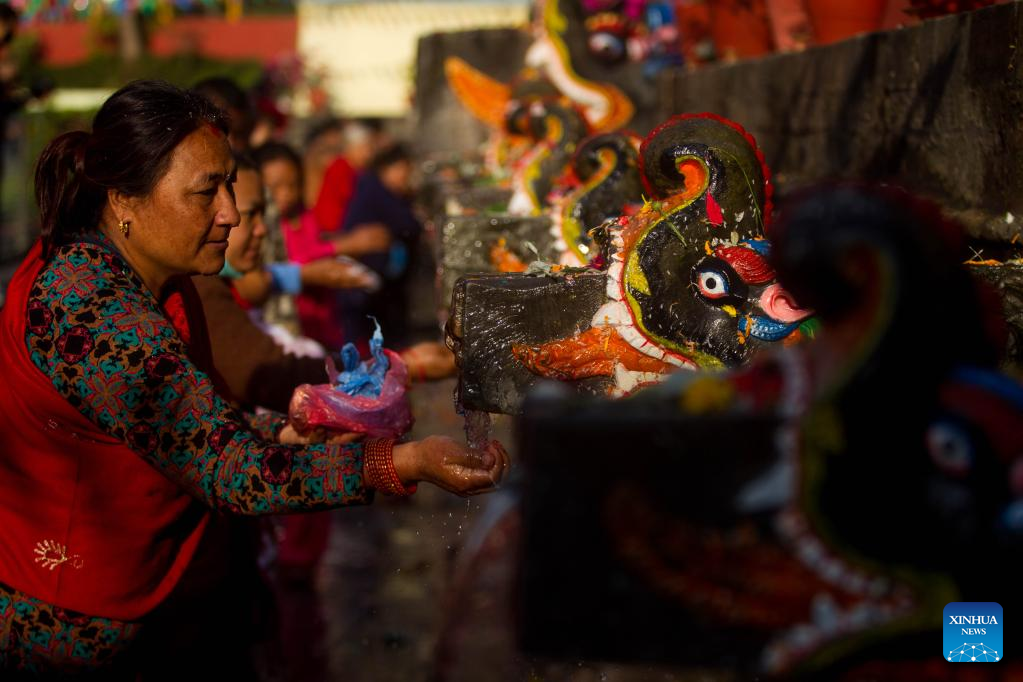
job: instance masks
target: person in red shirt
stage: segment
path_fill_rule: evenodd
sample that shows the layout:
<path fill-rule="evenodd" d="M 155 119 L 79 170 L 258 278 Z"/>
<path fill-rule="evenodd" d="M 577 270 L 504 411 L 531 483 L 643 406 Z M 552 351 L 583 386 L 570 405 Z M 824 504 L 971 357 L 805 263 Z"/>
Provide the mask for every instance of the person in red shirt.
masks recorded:
<path fill-rule="evenodd" d="M 376 150 L 375 135 L 372 129 L 357 120 L 346 123 L 343 133 L 344 147 L 342 154 L 327 167 L 313 211 L 316 219 L 321 229 L 328 232 L 338 231 L 343 226 L 347 209 L 354 194 L 357 180 L 360 173 L 368 164 Z"/>

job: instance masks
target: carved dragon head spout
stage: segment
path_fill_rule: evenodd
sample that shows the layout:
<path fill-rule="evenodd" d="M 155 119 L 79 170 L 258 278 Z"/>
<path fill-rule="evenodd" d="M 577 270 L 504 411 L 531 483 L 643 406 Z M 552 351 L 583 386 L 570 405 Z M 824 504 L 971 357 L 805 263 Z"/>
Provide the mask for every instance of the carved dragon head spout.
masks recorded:
<path fill-rule="evenodd" d="M 771 192 L 767 168 L 753 138 L 736 123 L 708 114 L 677 116 L 653 131 L 640 150 L 641 171 L 650 196 L 638 214 L 624 219 L 606 235 L 608 267 L 606 303 L 594 314 L 590 328 L 577 337 L 536 346 L 515 346 L 515 355 L 534 372 L 546 376 L 575 379 L 610 372 L 615 378 L 618 392 L 627 392 L 678 367 L 709 369 L 736 366 L 746 361 L 760 346 L 798 336 L 802 323 L 809 317 L 775 281 L 775 273 L 768 263 L 769 244 L 765 237 L 765 216 L 769 214 Z"/>
<path fill-rule="evenodd" d="M 640 202 L 643 194 L 638 165 L 638 138 L 625 133 L 609 133 L 591 137 L 580 144 L 573 161 L 573 172 L 579 184 L 554 204 L 552 215 L 553 233 L 557 240 L 556 245 L 563 254 L 561 261 L 563 265 L 576 266 L 587 265 L 599 252 L 599 248 L 590 233 L 611 218 L 616 218 L 623 214 L 631 204 Z"/>

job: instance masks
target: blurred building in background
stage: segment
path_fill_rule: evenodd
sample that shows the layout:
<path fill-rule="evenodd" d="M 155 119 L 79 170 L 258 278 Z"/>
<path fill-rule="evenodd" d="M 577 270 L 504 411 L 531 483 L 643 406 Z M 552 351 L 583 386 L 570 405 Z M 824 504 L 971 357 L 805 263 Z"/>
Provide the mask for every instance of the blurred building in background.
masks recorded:
<path fill-rule="evenodd" d="M 298 5 L 298 50 L 305 64 L 324 72 L 324 87 L 339 113 L 354 116 L 400 117 L 410 112 L 417 42 L 423 35 L 443 31 L 525 26 L 529 17 L 530 0 L 403 0 L 381 1 L 347 0 L 299 0 Z"/>

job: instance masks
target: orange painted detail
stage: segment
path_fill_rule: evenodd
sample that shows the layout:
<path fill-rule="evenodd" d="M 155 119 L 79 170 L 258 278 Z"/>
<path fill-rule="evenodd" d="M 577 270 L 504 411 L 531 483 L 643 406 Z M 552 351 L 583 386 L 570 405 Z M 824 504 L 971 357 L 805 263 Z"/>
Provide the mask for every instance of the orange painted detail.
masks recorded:
<path fill-rule="evenodd" d="M 461 103 L 477 118 L 493 128 L 503 129 L 506 107 L 511 97 L 511 90 L 509 86 L 488 76 L 458 57 L 448 57 L 445 61 L 445 73 L 450 87 Z"/>
<path fill-rule="evenodd" d="M 505 239 L 502 239 L 490 249 L 490 262 L 497 272 L 508 273 L 520 273 L 527 271 L 527 265 L 515 254 L 507 248 Z"/>
<path fill-rule="evenodd" d="M 624 251 L 628 252 L 636 242 L 646 231 L 675 210 L 683 207 L 692 201 L 692 197 L 686 197 L 689 185 L 687 181 L 687 191 L 664 199 L 647 203 L 628 223 L 623 229 L 622 234 L 624 245 Z"/>
<path fill-rule="evenodd" d="M 683 176 L 685 184 L 680 196 L 687 200 L 693 199 L 700 194 L 707 185 L 709 181 L 709 170 L 703 161 L 695 157 L 689 156 L 679 158 L 676 162 L 676 167 L 679 173 Z"/>
<path fill-rule="evenodd" d="M 791 627 L 803 621 L 816 595 L 827 594 L 841 607 L 848 608 L 863 600 L 829 584 L 782 547 L 762 537 L 751 524 L 724 529 L 702 527 L 680 518 L 674 518 L 654 510 L 637 489 L 622 485 L 610 493 L 606 501 L 605 518 L 617 552 L 627 565 L 660 593 L 681 602 L 699 613 L 716 621 L 750 628 L 774 630 Z"/>
<path fill-rule="evenodd" d="M 620 365 L 626 369 L 640 372 L 667 373 L 675 369 L 672 365 L 644 354 L 630 346 L 612 327 L 591 328 L 572 338 L 559 340 L 536 346 L 515 343 L 512 348 L 513 355 L 532 372 L 544 377 L 563 381 L 605 376 L 613 376 L 616 366 Z"/>
<path fill-rule="evenodd" d="M 610 84 L 602 84 L 601 88 L 611 106 L 608 115 L 593 124 L 594 132 L 613 132 L 625 126 L 631 119 L 635 110 L 634 106 L 629 98 L 622 91 Z"/>

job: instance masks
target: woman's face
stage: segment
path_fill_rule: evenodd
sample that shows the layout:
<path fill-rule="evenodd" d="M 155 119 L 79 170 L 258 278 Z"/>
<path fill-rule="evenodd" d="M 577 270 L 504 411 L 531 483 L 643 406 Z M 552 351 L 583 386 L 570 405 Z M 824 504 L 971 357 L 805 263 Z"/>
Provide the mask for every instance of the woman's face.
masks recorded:
<path fill-rule="evenodd" d="M 113 206 L 116 218 L 130 220 L 129 235 L 123 239 L 116 235 L 124 253 L 155 294 L 169 276 L 181 274 L 217 274 L 222 269 L 230 231 L 240 220 L 233 193 L 233 164 L 226 137 L 216 129 L 205 125 L 186 137 L 172 152 L 168 169 L 147 197 L 122 199 Z"/>
<path fill-rule="evenodd" d="M 260 248 L 267 231 L 264 221 L 265 203 L 261 177 L 256 171 L 249 169 L 241 169 L 237 171 L 234 187 L 235 200 L 240 217 L 240 224 L 231 231 L 226 256 L 228 263 L 237 270 L 244 273 L 256 269 L 260 263 Z"/>
<path fill-rule="evenodd" d="M 290 218 L 294 216 L 300 206 L 301 196 L 301 187 L 299 169 L 290 161 L 286 159 L 275 159 L 263 164 L 261 169 L 265 183 L 274 204 L 282 216 Z"/>

